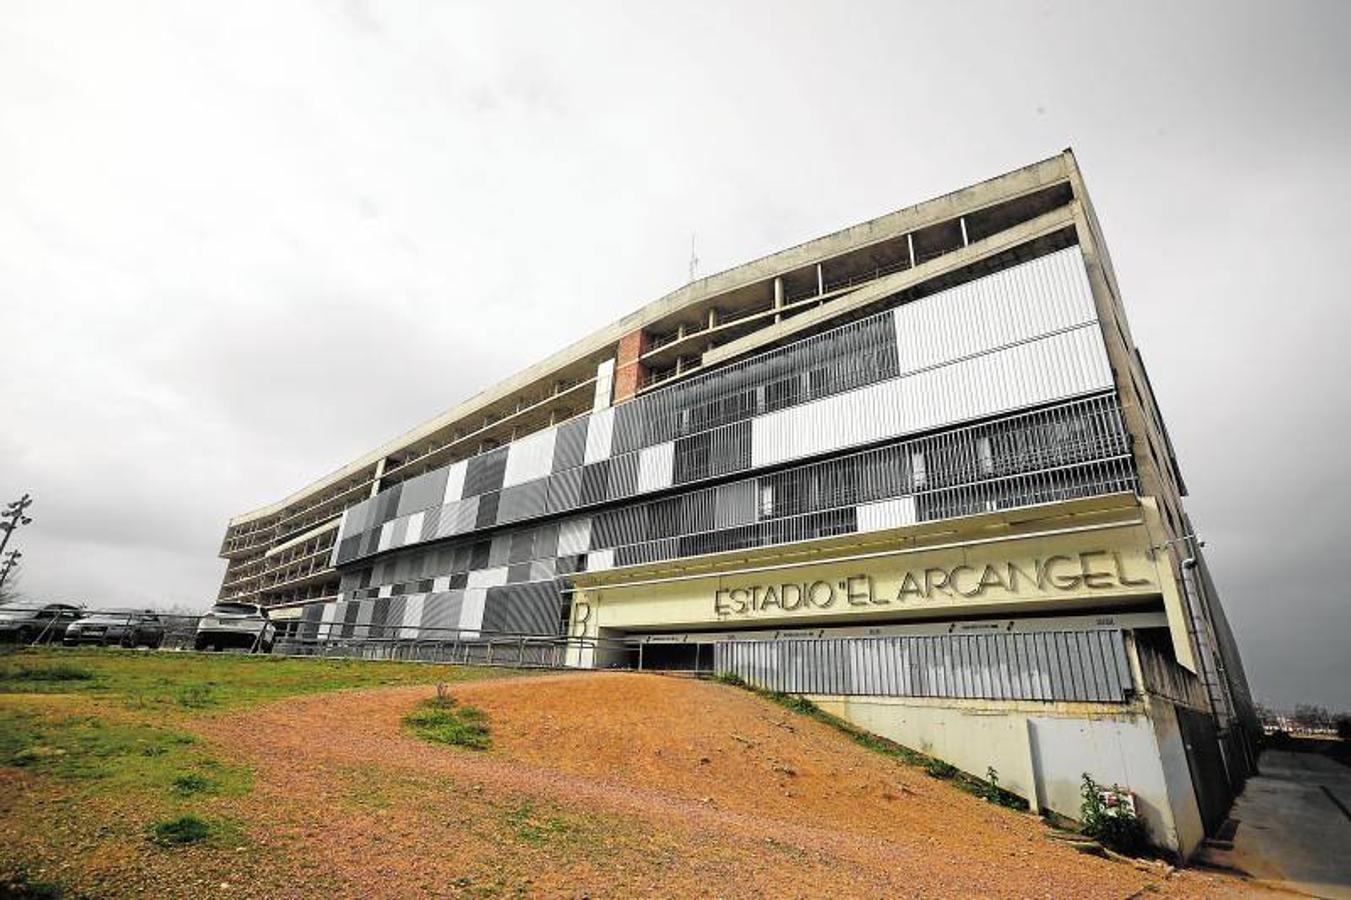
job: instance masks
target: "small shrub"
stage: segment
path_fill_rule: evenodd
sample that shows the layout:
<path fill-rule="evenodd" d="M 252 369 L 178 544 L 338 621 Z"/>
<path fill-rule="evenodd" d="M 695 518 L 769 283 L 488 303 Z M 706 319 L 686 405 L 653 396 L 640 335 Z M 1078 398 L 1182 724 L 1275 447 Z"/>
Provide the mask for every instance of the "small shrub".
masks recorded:
<path fill-rule="evenodd" d="M 1133 810 L 1123 804 L 1110 805 L 1102 798 L 1102 787 L 1095 782 L 1088 773 L 1083 773 L 1083 781 L 1081 789 L 1081 829 L 1083 833 L 1093 838 L 1106 847 L 1128 855 L 1135 855 L 1147 849 L 1149 844 L 1147 823 Z M 1118 794 L 1124 793 L 1118 785 L 1112 785 L 1112 792 Z"/>
<path fill-rule="evenodd" d="M 444 704 L 440 697 L 423 702 L 422 706 L 404 718 L 404 722 L 416 735 L 426 740 L 474 750 L 488 750 L 491 746 L 491 739 L 486 714 L 474 706 L 458 705 L 454 699 L 447 697 Z"/>
<path fill-rule="evenodd" d="M 162 820 L 153 824 L 150 830 L 150 840 L 162 846 L 179 846 L 193 844 L 206 840 L 211 835 L 211 827 L 207 822 L 193 815 L 184 815 L 172 819 Z"/>
<path fill-rule="evenodd" d="M 744 688 L 748 687 L 748 684 L 742 676 L 732 672 L 722 672 L 715 675 L 714 680 L 719 683 L 735 687 Z"/>
<path fill-rule="evenodd" d="M 190 795 L 202 793 L 209 793 L 215 791 L 215 783 L 209 779 L 193 773 L 177 775 L 173 780 L 173 786 L 176 792 L 183 795 Z"/>

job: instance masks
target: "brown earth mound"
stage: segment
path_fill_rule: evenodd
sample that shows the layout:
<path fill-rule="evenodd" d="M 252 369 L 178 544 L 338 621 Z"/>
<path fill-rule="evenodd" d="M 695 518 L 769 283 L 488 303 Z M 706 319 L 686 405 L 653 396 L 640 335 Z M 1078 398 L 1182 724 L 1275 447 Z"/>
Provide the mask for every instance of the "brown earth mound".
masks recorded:
<path fill-rule="evenodd" d="M 229 885 L 239 894 L 375 896 L 445 895 L 682 896 L 900 896 L 1125 897 L 1155 891 L 1174 896 L 1231 896 L 1244 886 L 1233 879 L 1193 872 L 1164 875 L 1081 854 L 1050 839 L 1045 825 L 1028 815 L 993 806 L 887 757 L 865 750 L 829 727 L 728 686 L 651 675 L 588 673 L 455 685 L 452 696 L 489 714 L 494 747 L 485 754 L 428 744 L 403 733 L 401 719 L 431 688 L 401 688 L 306 697 L 203 723 L 201 731 L 224 748 L 234 748 L 258 768 L 255 792 L 232 803 L 262 844 L 278 849 L 267 867 Z"/>

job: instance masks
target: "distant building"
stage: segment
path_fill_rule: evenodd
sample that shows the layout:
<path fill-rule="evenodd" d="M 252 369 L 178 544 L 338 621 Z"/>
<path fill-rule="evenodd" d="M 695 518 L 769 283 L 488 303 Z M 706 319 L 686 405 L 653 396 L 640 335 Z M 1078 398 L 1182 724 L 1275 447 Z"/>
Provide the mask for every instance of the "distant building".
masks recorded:
<path fill-rule="evenodd" d="M 982 775 L 993 765 L 1003 784 L 1046 808 L 1076 815 L 1080 772 L 1131 788 L 1157 842 L 1186 852 L 1218 824 L 1251 765 L 1249 742 L 1259 731 L 1234 641 L 1182 504 L 1186 489 L 1141 356 L 1134 346 L 1104 241 L 1071 152 L 690 283 L 277 503 L 231 520 L 221 553 L 229 562 L 220 598 L 262 602 L 293 618 L 290 634 L 301 648 L 339 642 L 441 639 L 469 650 L 498 636 L 563 636 L 570 665 L 727 670 L 769 687 L 801 693 L 865 727 Z"/>

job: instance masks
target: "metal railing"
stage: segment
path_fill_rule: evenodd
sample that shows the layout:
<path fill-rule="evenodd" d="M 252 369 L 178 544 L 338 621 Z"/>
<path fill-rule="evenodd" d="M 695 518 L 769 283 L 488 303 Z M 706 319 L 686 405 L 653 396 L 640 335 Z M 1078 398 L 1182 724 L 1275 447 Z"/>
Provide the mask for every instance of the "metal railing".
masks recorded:
<path fill-rule="evenodd" d="M 0 643 L 16 646 L 41 646 L 141 648 L 157 652 L 236 652 L 269 654 L 275 656 L 383 660 L 525 668 L 566 668 L 570 659 L 587 659 L 599 652 L 634 653 L 636 642 L 620 639 L 515 633 L 393 623 L 325 622 L 294 618 L 268 618 L 265 628 L 200 630 L 199 625 L 208 614 L 188 614 L 81 609 L 61 611 L 0 631 Z"/>

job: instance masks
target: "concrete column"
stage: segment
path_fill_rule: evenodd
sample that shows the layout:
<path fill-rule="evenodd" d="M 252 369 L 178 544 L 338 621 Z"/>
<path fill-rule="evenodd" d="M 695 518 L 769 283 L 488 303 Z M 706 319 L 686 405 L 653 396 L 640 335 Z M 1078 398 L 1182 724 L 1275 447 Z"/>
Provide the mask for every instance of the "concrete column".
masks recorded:
<path fill-rule="evenodd" d="M 783 281 L 781 276 L 775 276 L 773 283 L 773 304 L 775 310 L 781 310 L 784 305 L 784 294 Z M 782 321 L 782 317 L 781 313 L 776 312 L 773 320 L 776 324 Z"/>
<path fill-rule="evenodd" d="M 914 268 L 916 264 L 915 253 L 913 239 L 913 234 L 908 233 L 906 236 L 910 268 Z"/>
<path fill-rule="evenodd" d="M 717 321 L 717 311 L 716 307 L 710 307 L 708 311 L 707 326 L 710 329 L 716 327 Z"/>
<path fill-rule="evenodd" d="M 969 246 L 969 242 L 966 224 L 964 216 L 959 218 L 962 237 L 963 247 Z"/>
<path fill-rule="evenodd" d="M 816 263 L 816 272 L 818 288 L 818 296 L 823 295 L 825 291 L 824 283 L 823 266 L 821 263 Z"/>

